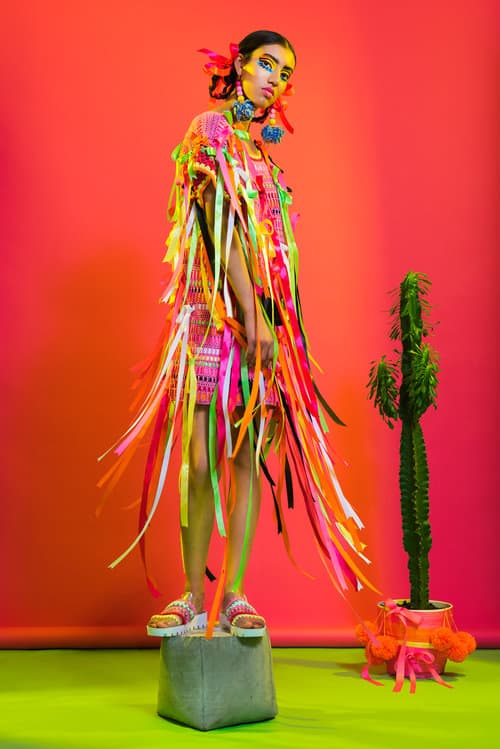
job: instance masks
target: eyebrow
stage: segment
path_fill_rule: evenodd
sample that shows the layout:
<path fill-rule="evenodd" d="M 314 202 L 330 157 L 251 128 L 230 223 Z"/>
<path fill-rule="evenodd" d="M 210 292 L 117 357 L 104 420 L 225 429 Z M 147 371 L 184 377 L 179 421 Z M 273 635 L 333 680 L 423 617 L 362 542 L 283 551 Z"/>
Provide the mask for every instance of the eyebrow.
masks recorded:
<path fill-rule="evenodd" d="M 272 59 L 278 66 L 280 65 L 280 61 L 270 53 L 264 53 L 260 56 L 264 57 L 268 57 Z M 293 72 L 293 68 L 287 65 L 283 65 L 283 70 L 287 70 L 291 72 Z"/>

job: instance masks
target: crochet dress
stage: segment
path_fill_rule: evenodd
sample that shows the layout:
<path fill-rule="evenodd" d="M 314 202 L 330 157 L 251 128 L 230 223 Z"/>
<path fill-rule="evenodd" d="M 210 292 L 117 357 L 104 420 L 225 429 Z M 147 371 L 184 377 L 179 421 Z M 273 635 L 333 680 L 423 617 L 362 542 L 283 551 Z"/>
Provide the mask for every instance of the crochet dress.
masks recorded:
<path fill-rule="evenodd" d="M 175 149 L 176 174 L 171 196 L 170 218 L 172 222 L 165 259 L 173 270 L 160 301 L 166 304 L 166 325 L 154 354 L 138 373 L 141 402 L 136 417 L 122 437 L 109 449 L 121 456 L 100 482 L 113 486 L 146 433 L 150 433 L 137 536 L 111 567 L 117 565 L 138 544 L 145 564 L 144 538 L 163 491 L 174 439 L 178 433 L 183 446 L 179 480 L 181 525 L 188 524 L 189 449 L 195 403 L 209 407 L 209 460 L 218 532 L 225 538 L 228 509 L 220 494 L 219 475 L 232 477 L 232 461 L 247 433 L 256 451 L 252 471 L 262 471 L 270 486 L 279 531 L 294 565 L 285 521 L 284 494 L 289 508 L 294 506 L 294 485 L 299 488 L 319 552 L 334 586 L 343 594 L 349 583 L 357 590 L 365 585 L 375 590 L 360 567 L 367 562 L 358 533 L 363 523 L 343 494 L 334 470 L 324 413 L 337 420 L 313 381 L 308 343 L 303 324 L 297 284 L 297 252 L 289 212 L 291 198 L 278 168 L 261 145 L 262 159 L 250 158 L 244 143 L 249 133 L 232 127 L 232 113 L 205 112 L 193 120 L 181 144 Z M 259 305 L 274 335 L 275 353 L 272 370 L 262 370 L 258 349 L 254 371 L 247 367 L 245 354 L 246 340 L 241 314 L 224 270 L 234 230 L 238 233 L 252 285 L 255 305 Z M 202 206 L 203 189 L 211 182 L 215 189 L 215 217 L 209 232 Z M 224 584 L 223 564 L 209 621 L 213 625 Z M 272 477 L 265 461 L 272 446 L 279 458 L 278 476 Z M 228 245 L 222 241 L 223 211 L 227 222 Z M 238 412 L 236 439 L 231 438 Z M 155 589 L 146 571 L 149 587 Z"/>

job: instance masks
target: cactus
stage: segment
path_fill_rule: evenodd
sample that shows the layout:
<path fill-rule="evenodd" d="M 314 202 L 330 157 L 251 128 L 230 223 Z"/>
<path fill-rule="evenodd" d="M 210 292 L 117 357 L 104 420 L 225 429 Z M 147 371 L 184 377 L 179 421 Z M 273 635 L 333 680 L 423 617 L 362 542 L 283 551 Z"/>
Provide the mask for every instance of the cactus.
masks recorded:
<path fill-rule="evenodd" d="M 438 355 L 424 339 L 433 331 L 429 318 L 430 307 L 427 297 L 431 283 L 424 273 L 409 272 L 401 283 L 397 300 L 390 311 L 391 321 L 390 339 L 399 341 L 401 347 L 395 350 L 397 357 L 395 362 L 388 361 L 384 354 L 379 362 L 372 362 L 368 385 L 370 398 L 391 430 L 397 418 L 401 421 L 400 454 L 400 466 L 399 477 L 404 549 L 407 553 L 411 596 L 410 609 L 429 609 L 429 563 L 428 558 L 432 543 L 429 516 L 429 475 L 425 443 L 420 421 L 421 417 L 431 405 L 436 408 L 436 399 L 438 364 Z M 391 293 L 397 295 L 398 288 Z"/>

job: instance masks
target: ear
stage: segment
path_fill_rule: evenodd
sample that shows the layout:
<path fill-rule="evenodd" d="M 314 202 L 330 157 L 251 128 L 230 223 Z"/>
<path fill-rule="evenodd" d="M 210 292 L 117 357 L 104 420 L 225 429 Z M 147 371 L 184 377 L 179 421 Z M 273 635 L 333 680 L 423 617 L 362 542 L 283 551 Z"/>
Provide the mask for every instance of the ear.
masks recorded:
<path fill-rule="evenodd" d="M 234 62 L 235 69 L 238 76 L 241 76 L 242 71 L 244 62 L 242 54 L 238 54 L 235 59 Z"/>

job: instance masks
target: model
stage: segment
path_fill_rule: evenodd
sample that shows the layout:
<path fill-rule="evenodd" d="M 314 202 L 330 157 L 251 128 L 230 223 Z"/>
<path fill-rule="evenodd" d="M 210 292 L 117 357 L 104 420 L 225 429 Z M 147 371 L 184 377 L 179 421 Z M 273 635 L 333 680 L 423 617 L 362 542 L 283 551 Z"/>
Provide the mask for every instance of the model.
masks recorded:
<path fill-rule="evenodd" d="M 219 611 L 221 626 L 239 636 L 263 636 L 266 621 L 245 598 L 244 581 L 259 515 L 262 474 L 270 484 L 278 527 L 293 562 L 283 508 L 285 492 L 289 508 L 294 502 L 293 477 L 303 499 L 317 546 L 335 587 L 342 592 L 351 584 L 354 588 L 371 587 L 358 562 L 367 562 L 358 533 L 362 522 L 343 494 L 335 474 L 324 413 L 336 418 L 318 391 L 311 374 L 311 358 L 301 312 L 297 280 L 297 252 L 290 215 L 291 196 L 279 168 L 270 157 L 267 143 L 278 143 L 286 130 L 293 131 L 284 112 L 297 59 L 291 43 L 279 33 L 258 30 L 231 47 L 227 58 L 205 49 L 213 108 L 195 117 L 174 154 L 176 170 L 170 205 L 171 228 L 165 259 L 173 270 L 161 300 L 167 307 L 166 327 L 153 357 L 139 374 L 142 402 L 135 420 L 113 448 L 121 458 L 102 480 L 114 484 L 145 434 L 151 432 L 142 496 L 139 534 L 112 567 L 139 544 L 145 564 L 144 538 L 164 488 L 174 439 L 178 433 L 183 444 L 179 482 L 182 553 L 185 576 L 184 593 L 151 618 L 147 627 L 148 634 L 162 636 L 182 634 L 198 627 L 211 635 Z M 204 606 L 204 585 L 208 551 L 214 522 L 225 541 L 224 559 L 209 618 Z M 266 460 L 272 446 L 279 457 L 279 476 L 271 477 Z M 254 138 L 253 127 L 262 122 L 261 139 Z"/>

